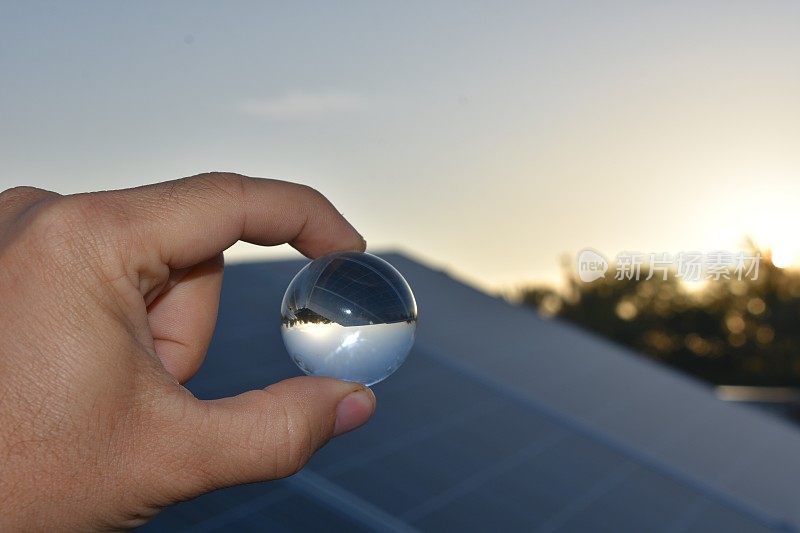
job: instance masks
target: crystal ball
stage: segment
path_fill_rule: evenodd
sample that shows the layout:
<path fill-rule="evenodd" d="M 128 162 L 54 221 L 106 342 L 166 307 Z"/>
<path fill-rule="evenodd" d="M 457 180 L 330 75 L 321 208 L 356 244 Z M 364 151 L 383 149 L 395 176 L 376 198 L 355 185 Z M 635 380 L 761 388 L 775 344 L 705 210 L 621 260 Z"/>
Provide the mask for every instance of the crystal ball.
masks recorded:
<path fill-rule="evenodd" d="M 405 360 L 413 344 L 417 318 L 417 306 L 410 286 L 399 272 L 387 262 L 375 255 L 357 252 L 337 252 L 315 259 L 302 268 L 290 283 L 283 298 L 281 312 L 281 332 L 288 353 L 300 369 L 308 375 L 324 376 L 371 385 L 382 381 L 398 369 Z"/>

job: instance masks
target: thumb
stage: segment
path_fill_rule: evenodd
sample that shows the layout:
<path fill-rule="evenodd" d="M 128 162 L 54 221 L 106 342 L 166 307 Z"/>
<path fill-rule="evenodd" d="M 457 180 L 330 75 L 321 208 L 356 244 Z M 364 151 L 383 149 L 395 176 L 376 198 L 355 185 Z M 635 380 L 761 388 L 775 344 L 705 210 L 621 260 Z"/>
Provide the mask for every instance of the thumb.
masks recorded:
<path fill-rule="evenodd" d="M 181 492 L 198 494 L 226 486 L 282 478 L 293 474 L 303 467 L 310 457 L 330 439 L 364 424 L 373 414 L 376 403 L 375 396 L 370 389 L 360 384 L 319 377 L 297 377 L 274 384 L 265 389 L 252 391 L 230 398 L 201 402 L 204 422 L 195 432 L 196 445 L 183 448 L 188 456 L 186 463 L 194 472 L 186 472 L 192 486 L 179 488 Z"/>

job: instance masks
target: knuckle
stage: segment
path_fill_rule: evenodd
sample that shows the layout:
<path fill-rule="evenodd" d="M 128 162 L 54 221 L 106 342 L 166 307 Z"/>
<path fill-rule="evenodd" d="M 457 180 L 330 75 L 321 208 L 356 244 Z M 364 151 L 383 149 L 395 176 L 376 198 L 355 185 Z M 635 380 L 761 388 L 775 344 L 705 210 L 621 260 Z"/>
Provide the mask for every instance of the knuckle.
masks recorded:
<path fill-rule="evenodd" d="M 239 174 L 222 172 L 210 172 L 186 178 L 185 182 L 189 189 L 203 195 L 212 194 L 217 194 L 224 197 L 242 198 L 244 194 L 245 180 L 248 179 Z"/>
<path fill-rule="evenodd" d="M 62 197 L 40 201 L 29 209 L 25 218 L 26 227 L 30 233 L 36 236 L 43 237 L 50 237 L 58 235 L 63 235 L 67 229 L 74 227 L 75 223 L 82 217 L 76 208 L 75 202 Z"/>
<path fill-rule="evenodd" d="M 308 215 L 311 218 L 315 218 L 320 219 L 328 216 L 333 212 L 338 212 L 328 198 L 321 192 L 310 186 L 302 184 L 297 186 L 300 187 L 300 194 L 303 202 L 309 206 Z"/>
<path fill-rule="evenodd" d="M 30 186 L 16 186 L 1 192 L 0 193 L 0 202 L 14 201 L 18 201 L 30 198 L 36 198 L 45 195 L 55 195 L 55 194 L 45 190 Z"/>
<path fill-rule="evenodd" d="M 317 189 L 311 186 L 304 184 L 297 184 L 302 194 L 307 196 L 311 199 L 318 202 L 328 203 L 327 197 Z"/>
<path fill-rule="evenodd" d="M 93 236 L 98 242 L 115 243 L 128 237 L 133 230 L 134 224 L 130 215 L 130 210 L 120 198 L 113 194 L 99 193 L 86 193 L 65 198 L 66 202 L 65 209 L 71 212 L 73 222 L 82 223 L 82 227 L 88 235 Z"/>
<path fill-rule="evenodd" d="M 84 195 L 50 197 L 40 200 L 28 209 L 19 222 L 33 249 L 46 253 L 53 252 L 63 253 L 68 250 L 80 249 L 86 251 L 90 248 L 96 253 L 100 243 L 115 226 L 107 213 L 114 213 L 101 200 L 90 194 Z"/>
<path fill-rule="evenodd" d="M 18 212 L 19 208 L 23 208 L 22 211 L 37 204 L 39 202 L 47 199 L 60 197 L 57 193 L 52 192 L 29 186 L 18 186 L 6 190 L 0 193 L 0 212 L 10 209 Z"/>

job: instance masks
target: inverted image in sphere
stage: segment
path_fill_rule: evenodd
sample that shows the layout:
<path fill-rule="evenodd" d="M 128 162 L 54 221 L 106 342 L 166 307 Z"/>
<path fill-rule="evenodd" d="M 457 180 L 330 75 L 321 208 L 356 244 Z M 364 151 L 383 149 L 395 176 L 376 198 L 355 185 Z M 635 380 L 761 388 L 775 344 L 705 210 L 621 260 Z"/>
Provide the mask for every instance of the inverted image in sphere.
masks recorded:
<path fill-rule="evenodd" d="M 337 252 L 318 258 L 301 269 L 288 286 L 283 300 L 281 312 L 282 322 L 281 329 L 284 342 L 291 357 L 306 374 L 331 377 L 371 385 L 388 377 L 403 363 L 413 343 L 417 317 L 416 303 L 409 285 L 399 272 L 386 261 L 368 253 L 352 252 Z"/>

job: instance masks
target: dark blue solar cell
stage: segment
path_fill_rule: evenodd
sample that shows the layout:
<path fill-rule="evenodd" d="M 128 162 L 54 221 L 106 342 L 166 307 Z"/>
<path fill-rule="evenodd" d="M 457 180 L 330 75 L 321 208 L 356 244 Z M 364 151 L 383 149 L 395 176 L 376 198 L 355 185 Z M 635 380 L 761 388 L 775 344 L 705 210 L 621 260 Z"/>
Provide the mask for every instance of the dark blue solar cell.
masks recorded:
<path fill-rule="evenodd" d="M 259 531 L 283 531 L 290 532 L 319 530 L 322 523 L 326 532 L 343 532 L 352 533 L 370 531 L 357 521 L 352 519 L 341 513 L 331 506 L 322 505 L 314 499 L 296 493 L 282 501 L 276 502 L 259 510 L 258 514 L 250 515 L 220 530 L 230 531 L 234 530 L 241 531 L 240 526 L 252 526 Z"/>
<path fill-rule="evenodd" d="M 309 263 L 297 274 L 288 287 L 282 306 L 282 319 L 286 321 L 322 319 L 345 326 L 352 326 L 412 321 L 417 319 L 416 303 L 410 288 L 399 272 L 387 262 L 371 254 L 354 252 L 339 252 L 324 256 Z"/>

